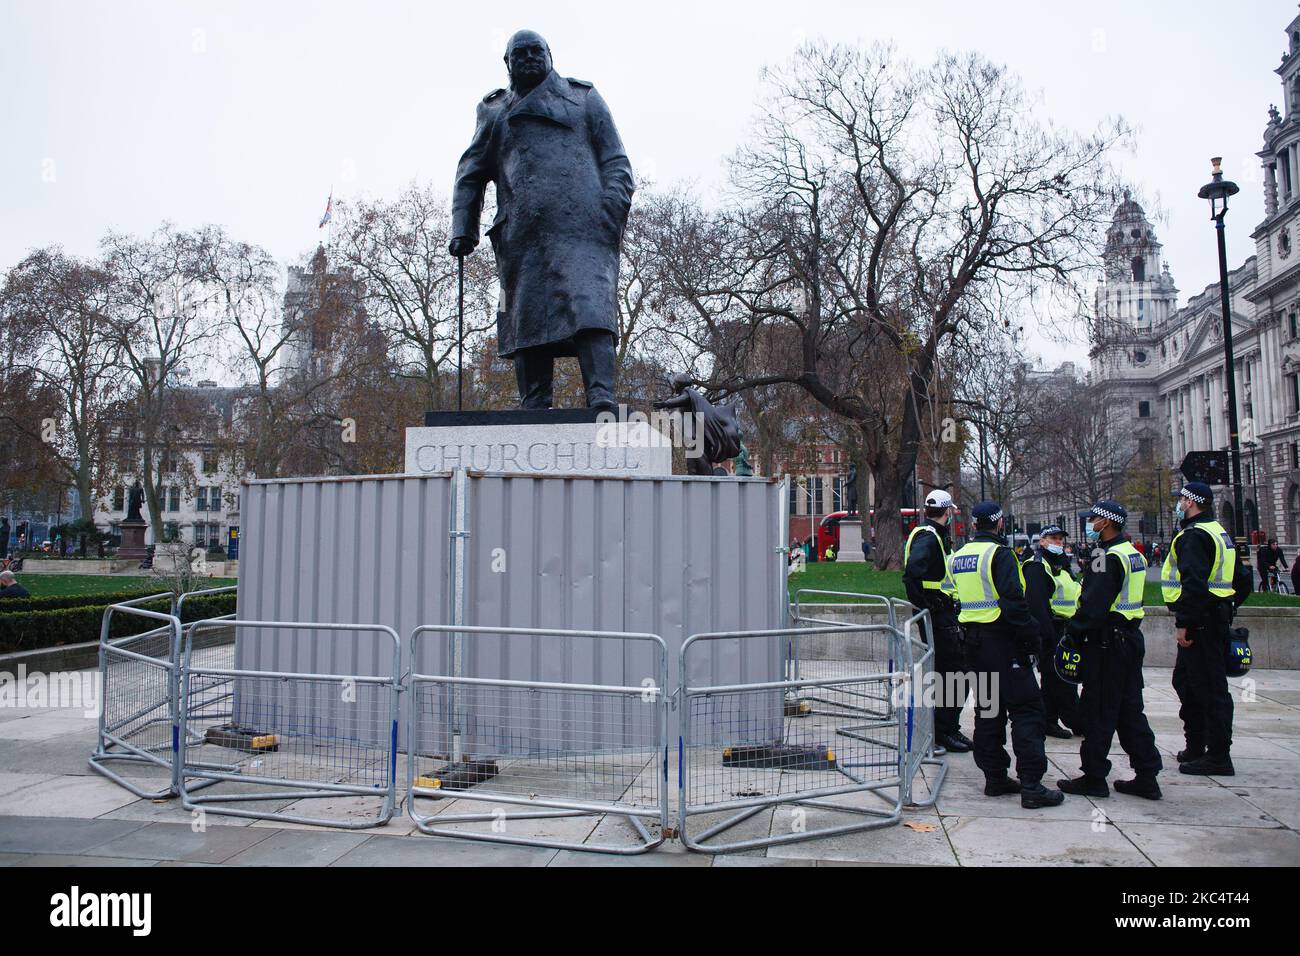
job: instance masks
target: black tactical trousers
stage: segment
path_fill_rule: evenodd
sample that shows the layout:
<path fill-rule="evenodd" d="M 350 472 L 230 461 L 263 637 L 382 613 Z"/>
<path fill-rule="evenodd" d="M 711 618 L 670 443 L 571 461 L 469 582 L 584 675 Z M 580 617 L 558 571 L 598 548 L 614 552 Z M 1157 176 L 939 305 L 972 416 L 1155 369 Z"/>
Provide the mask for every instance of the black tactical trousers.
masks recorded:
<path fill-rule="evenodd" d="M 1229 622 L 1226 614 L 1219 613 L 1214 620 L 1202 626 L 1188 629 L 1187 638 L 1193 642 L 1190 647 L 1178 647 L 1173 675 L 1173 686 L 1180 701 L 1179 717 L 1183 721 L 1187 746 L 1194 751 L 1204 747 L 1210 756 L 1217 758 L 1229 757 L 1230 752 L 1234 707 L 1227 680 L 1226 669 Z"/>
<path fill-rule="evenodd" d="M 1078 708 L 1079 706 L 1077 686 L 1062 680 L 1056 672 L 1054 662 L 1056 643 L 1049 647 L 1043 647 L 1038 662 L 1040 677 L 1040 683 L 1047 723 L 1058 722 L 1072 731 L 1080 731 Z M 1063 636 L 1064 622 L 1060 619 L 1054 619 L 1056 642 Z"/>
<path fill-rule="evenodd" d="M 966 661 L 972 671 L 977 691 L 973 740 L 975 764 L 989 777 L 1001 777 L 1007 773 L 1012 761 L 1005 748 L 1008 719 L 1011 725 L 1011 740 L 1016 759 L 1016 771 L 1021 784 L 1027 786 L 1039 783 L 1047 770 L 1045 751 L 1045 722 L 1041 692 L 1031 665 L 1017 662 L 1016 642 L 1011 634 L 1001 628 L 975 625 L 965 628 Z"/>
<path fill-rule="evenodd" d="M 933 666 L 936 684 L 941 696 L 937 699 L 934 714 L 934 724 L 936 737 L 958 732 L 960 728 L 960 717 L 968 692 L 964 651 L 961 636 L 961 629 L 950 609 L 946 614 L 932 609 L 935 652 Z"/>
<path fill-rule="evenodd" d="M 1162 761 L 1143 708 L 1143 680 L 1141 668 L 1144 655 L 1144 640 L 1140 630 L 1115 631 L 1108 626 L 1104 631 L 1089 633 L 1084 645 L 1080 667 L 1082 690 L 1079 703 L 1079 714 L 1085 739 L 1080 748 L 1082 770 L 1085 775 L 1106 778 L 1112 766 L 1108 756 L 1116 733 L 1135 773 L 1142 775 L 1159 773 Z"/>

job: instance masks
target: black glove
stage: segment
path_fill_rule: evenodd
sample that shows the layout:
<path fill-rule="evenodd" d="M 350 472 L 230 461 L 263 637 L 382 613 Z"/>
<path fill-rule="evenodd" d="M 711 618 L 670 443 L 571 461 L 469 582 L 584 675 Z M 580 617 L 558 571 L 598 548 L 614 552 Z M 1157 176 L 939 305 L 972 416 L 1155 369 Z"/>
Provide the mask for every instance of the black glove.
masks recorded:
<path fill-rule="evenodd" d="M 1036 633 L 1019 637 L 1016 643 L 1016 659 L 1023 666 L 1028 666 L 1034 657 L 1040 653 L 1040 643 Z"/>

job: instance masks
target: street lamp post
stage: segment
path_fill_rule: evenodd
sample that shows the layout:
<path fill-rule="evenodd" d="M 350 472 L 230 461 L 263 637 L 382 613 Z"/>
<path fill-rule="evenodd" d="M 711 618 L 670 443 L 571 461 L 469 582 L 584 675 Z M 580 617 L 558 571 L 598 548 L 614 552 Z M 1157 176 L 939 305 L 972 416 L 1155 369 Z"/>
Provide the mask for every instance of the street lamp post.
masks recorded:
<path fill-rule="evenodd" d="M 1227 211 L 1229 198 L 1239 192 L 1239 186 L 1223 178 L 1220 156 L 1212 159 L 1212 181 L 1199 190 L 1198 197 L 1209 201 L 1217 236 L 1225 361 L 1225 379 L 1228 396 L 1228 407 L 1231 457 L 1233 473 L 1234 519 L 1234 535 L 1240 545 L 1243 541 L 1244 519 L 1242 501 L 1242 483 L 1231 318 L 1224 219 Z"/>
<path fill-rule="evenodd" d="M 1250 481 L 1252 488 L 1252 496 L 1256 510 L 1255 515 L 1255 528 L 1247 527 L 1246 532 L 1259 531 L 1259 490 L 1258 485 L 1255 453 L 1260 444 L 1253 440 L 1246 443 L 1250 453 Z"/>

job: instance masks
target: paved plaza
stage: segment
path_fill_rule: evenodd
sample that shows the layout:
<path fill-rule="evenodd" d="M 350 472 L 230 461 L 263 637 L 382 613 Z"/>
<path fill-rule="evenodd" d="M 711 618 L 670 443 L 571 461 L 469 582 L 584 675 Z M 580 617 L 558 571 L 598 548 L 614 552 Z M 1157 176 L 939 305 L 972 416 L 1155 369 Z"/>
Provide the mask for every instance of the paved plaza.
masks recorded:
<path fill-rule="evenodd" d="M 982 777 L 969 755 L 953 755 L 937 808 L 905 810 L 902 825 L 721 856 L 690 853 L 672 840 L 649 854 L 630 857 L 491 844 L 418 834 L 403 806 L 387 826 L 370 830 L 329 829 L 208 814 L 201 833 L 178 801 L 143 801 L 90 770 L 85 760 L 95 746 L 96 722 L 75 709 L 0 709 L 0 866 L 168 866 L 215 865 L 376 866 L 443 865 L 577 866 L 922 865 L 1279 866 L 1300 863 L 1300 671 L 1252 671 L 1253 688 L 1233 679 L 1236 710 L 1234 755 L 1235 778 L 1201 778 L 1178 775 L 1172 755 L 1183 745 L 1169 669 L 1148 668 L 1146 708 L 1167 766 L 1160 779 L 1166 799 L 1155 803 L 1116 794 L 1103 801 L 1070 796 L 1060 808 L 1027 812 L 1015 798 L 987 798 L 981 793 Z M 622 821 L 585 819 L 511 822 L 509 826 L 576 842 L 616 837 Z M 1048 740 L 1049 781 L 1078 772 L 1078 740 Z M 789 830 L 788 808 L 764 811 L 736 828 L 745 837 Z M 808 829 L 834 821 L 822 811 L 809 810 Z M 1116 744 L 1114 778 L 1129 769 Z M 969 709 L 962 727 L 972 727 Z"/>

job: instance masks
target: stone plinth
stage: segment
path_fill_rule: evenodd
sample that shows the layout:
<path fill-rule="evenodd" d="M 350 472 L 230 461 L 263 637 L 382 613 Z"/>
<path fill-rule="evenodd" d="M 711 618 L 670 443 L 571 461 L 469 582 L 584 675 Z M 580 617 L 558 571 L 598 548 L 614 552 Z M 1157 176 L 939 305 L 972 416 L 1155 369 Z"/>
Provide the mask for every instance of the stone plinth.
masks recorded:
<path fill-rule="evenodd" d="M 854 562 L 863 563 L 865 559 L 862 548 L 863 539 L 862 532 L 862 523 L 860 519 L 844 519 L 839 522 L 840 541 L 836 556 L 838 562 Z"/>
<path fill-rule="evenodd" d="M 405 473 L 414 475 L 442 473 L 462 468 L 483 472 L 618 477 L 640 476 L 659 477 L 672 475 L 672 452 L 670 440 L 647 421 L 605 422 L 598 420 L 596 411 L 577 410 L 427 413 L 425 426 L 406 429 Z"/>
<path fill-rule="evenodd" d="M 118 559 L 139 561 L 147 556 L 148 552 L 144 542 L 145 533 L 147 525 L 143 519 L 126 519 L 121 522 L 119 526 L 122 538 L 121 544 L 118 550 Z"/>

